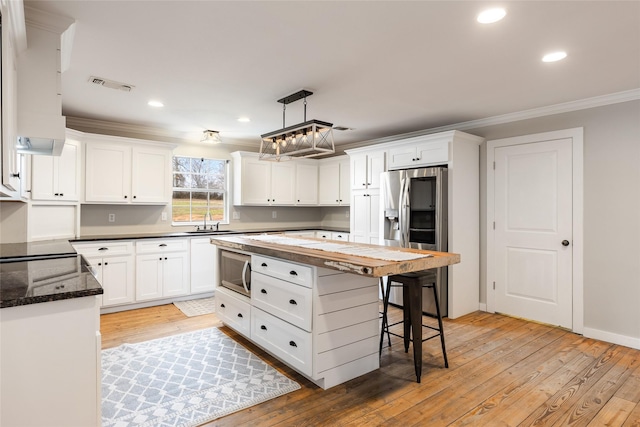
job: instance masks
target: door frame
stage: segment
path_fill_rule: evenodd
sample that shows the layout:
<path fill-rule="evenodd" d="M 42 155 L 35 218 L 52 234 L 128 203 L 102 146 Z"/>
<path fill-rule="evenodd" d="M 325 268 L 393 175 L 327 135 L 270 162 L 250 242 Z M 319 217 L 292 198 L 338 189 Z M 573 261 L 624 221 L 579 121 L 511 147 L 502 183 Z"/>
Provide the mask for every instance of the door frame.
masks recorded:
<path fill-rule="evenodd" d="M 583 165 L 584 160 L 583 151 L 583 127 L 526 135 L 487 141 L 486 170 L 487 203 L 486 208 L 486 281 L 485 285 L 487 303 L 486 308 L 489 313 L 495 313 L 495 292 L 493 288 L 493 283 L 495 279 L 495 233 L 493 229 L 493 224 L 495 216 L 495 196 L 494 192 L 495 176 L 493 166 L 496 148 L 537 142 L 570 138 L 572 142 L 572 190 L 573 194 L 572 207 L 573 234 L 572 241 L 572 331 L 582 335 L 584 327 L 584 302 L 583 251 L 584 240 L 583 229 L 583 206 L 584 188 Z"/>

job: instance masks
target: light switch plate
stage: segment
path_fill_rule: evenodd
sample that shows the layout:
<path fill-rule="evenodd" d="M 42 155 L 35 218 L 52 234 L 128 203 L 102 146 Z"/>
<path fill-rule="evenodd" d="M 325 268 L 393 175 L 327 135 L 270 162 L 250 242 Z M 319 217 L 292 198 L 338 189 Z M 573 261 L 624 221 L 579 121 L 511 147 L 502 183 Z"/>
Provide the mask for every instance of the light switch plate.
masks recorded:
<path fill-rule="evenodd" d="M 234 220 L 239 220 L 240 218 L 240 212 L 236 211 L 235 210 L 232 214 L 233 221 Z"/>
<path fill-rule="evenodd" d="M 161 220 L 164 221 L 168 220 L 167 219 L 167 214 L 166 212 L 162 212 L 161 216 Z"/>

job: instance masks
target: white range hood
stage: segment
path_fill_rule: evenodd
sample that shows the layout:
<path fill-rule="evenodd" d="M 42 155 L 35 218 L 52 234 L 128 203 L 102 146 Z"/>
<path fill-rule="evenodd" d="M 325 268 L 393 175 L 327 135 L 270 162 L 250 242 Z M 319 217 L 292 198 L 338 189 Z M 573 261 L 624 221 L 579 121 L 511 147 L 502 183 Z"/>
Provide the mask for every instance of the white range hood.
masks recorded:
<path fill-rule="evenodd" d="M 66 120 L 62 113 L 61 76 L 61 41 L 63 33 L 69 29 L 72 33 L 74 20 L 25 7 L 25 19 L 27 39 L 27 48 L 18 54 L 17 117 L 17 148 L 20 153 L 40 155 L 60 155 L 64 144 L 66 128 Z"/>

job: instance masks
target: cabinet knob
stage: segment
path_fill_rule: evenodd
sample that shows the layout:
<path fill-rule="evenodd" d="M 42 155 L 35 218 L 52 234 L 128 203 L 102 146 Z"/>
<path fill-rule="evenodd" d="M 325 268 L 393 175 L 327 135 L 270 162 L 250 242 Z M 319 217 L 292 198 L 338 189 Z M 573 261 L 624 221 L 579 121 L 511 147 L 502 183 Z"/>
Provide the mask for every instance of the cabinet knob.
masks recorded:
<path fill-rule="evenodd" d="M 261 325 L 260 329 L 263 330 L 267 330 L 267 327 L 265 325 Z"/>
<path fill-rule="evenodd" d="M 20 178 L 20 173 L 14 173 L 10 174 L 11 177 L 16 178 Z"/>
<path fill-rule="evenodd" d="M 342 202 L 342 199 L 339 199 L 339 202 Z"/>
<path fill-rule="evenodd" d="M 102 263 L 98 263 L 98 266 L 102 266 Z"/>
<path fill-rule="evenodd" d="M 261 267 L 267 267 L 267 264 L 263 262 L 261 265 Z"/>
<path fill-rule="evenodd" d="M 54 196 L 58 196 L 61 194 L 58 193 L 54 193 Z"/>
<path fill-rule="evenodd" d="M 167 260 L 167 257 L 165 257 L 164 260 Z"/>
<path fill-rule="evenodd" d="M 297 276 L 298 275 L 296 271 L 292 270 L 289 274 L 293 276 Z"/>
<path fill-rule="evenodd" d="M 289 303 L 293 305 L 297 305 L 297 302 L 295 300 L 291 299 L 290 298 Z"/>
<path fill-rule="evenodd" d="M 267 294 L 267 291 L 265 289 L 261 289 L 261 293 L 263 294 Z"/>
<path fill-rule="evenodd" d="M 300 199 L 298 199 L 297 201 L 299 204 L 300 200 Z"/>
<path fill-rule="evenodd" d="M 104 265 L 107 266 L 108 264 L 109 263 L 105 262 Z"/>
<path fill-rule="evenodd" d="M 290 341 L 289 344 L 289 345 L 293 347 L 297 347 L 297 345 L 294 341 Z"/>
<path fill-rule="evenodd" d="M 366 183 L 362 183 L 362 186 L 366 186 Z"/>
<path fill-rule="evenodd" d="M 225 304 L 223 303 L 221 304 L 220 305 L 221 308 L 226 308 Z"/>
<path fill-rule="evenodd" d="M 65 195 L 62 193 L 59 194 L 61 197 Z"/>
<path fill-rule="evenodd" d="M 336 198 L 336 202 L 339 202 L 338 198 L 337 200 Z"/>
<path fill-rule="evenodd" d="M 138 197 L 134 195 L 133 198 L 136 199 Z"/>
<path fill-rule="evenodd" d="M 129 196 L 125 195 L 124 198 L 127 199 L 128 197 Z"/>
<path fill-rule="evenodd" d="M 160 262 L 162 259 L 162 257 L 159 257 Z"/>
<path fill-rule="evenodd" d="M 237 317 L 242 318 L 243 318 L 243 317 L 242 313 L 238 313 L 237 316 Z"/>

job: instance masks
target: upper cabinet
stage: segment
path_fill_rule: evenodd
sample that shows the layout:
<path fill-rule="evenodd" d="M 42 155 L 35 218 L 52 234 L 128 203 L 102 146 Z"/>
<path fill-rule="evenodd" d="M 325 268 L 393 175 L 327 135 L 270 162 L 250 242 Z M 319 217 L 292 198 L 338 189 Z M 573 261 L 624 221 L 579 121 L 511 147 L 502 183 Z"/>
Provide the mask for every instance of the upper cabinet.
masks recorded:
<path fill-rule="evenodd" d="M 295 196 L 297 205 L 309 205 L 313 206 L 318 204 L 318 160 L 301 160 L 296 162 Z"/>
<path fill-rule="evenodd" d="M 351 190 L 370 189 L 380 188 L 380 174 L 385 171 L 385 155 L 384 151 L 378 151 L 365 154 L 358 154 L 350 156 L 351 162 Z"/>
<path fill-rule="evenodd" d="M 260 160 L 258 154 L 241 152 L 231 153 L 233 160 L 233 186 L 234 196 L 233 201 L 234 205 L 295 205 L 295 183 L 296 171 L 294 161 L 276 162 Z"/>
<path fill-rule="evenodd" d="M 452 131 L 400 140 L 394 146 L 387 149 L 387 156 L 388 170 L 414 168 L 446 164 L 449 159 L 449 150 L 450 144 L 453 140 L 455 131 Z"/>
<path fill-rule="evenodd" d="M 341 156 L 339 157 L 324 159 L 319 161 L 319 205 L 333 206 L 348 206 L 350 202 L 351 187 L 350 182 L 350 165 L 348 156 Z"/>
<path fill-rule="evenodd" d="M 51 156 L 37 155 L 31 156 L 31 200 L 62 201 L 79 201 L 81 154 L 80 142 L 66 139 L 62 152 L 60 156 Z"/>
<path fill-rule="evenodd" d="M 168 144 L 151 143 L 123 138 L 88 135 L 86 139 L 85 178 L 85 202 L 89 203 L 146 204 L 166 204 L 171 202 L 172 181 L 171 160 L 173 147 Z"/>

